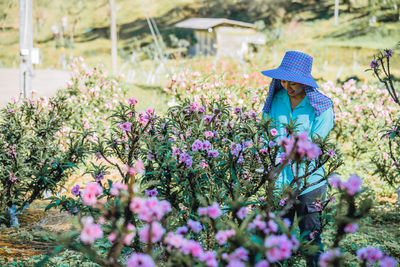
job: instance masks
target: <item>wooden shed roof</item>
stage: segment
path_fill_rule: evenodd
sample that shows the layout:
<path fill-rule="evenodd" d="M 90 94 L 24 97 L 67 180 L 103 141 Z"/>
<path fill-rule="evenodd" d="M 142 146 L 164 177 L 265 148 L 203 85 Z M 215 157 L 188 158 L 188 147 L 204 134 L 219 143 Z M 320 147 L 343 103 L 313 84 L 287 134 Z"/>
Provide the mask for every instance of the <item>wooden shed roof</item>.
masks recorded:
<path fill-rule="evenodd" d="M 222 18 L 191 18 L 182 21 L 174 25 L 176 26 L 174 27 L 192 29 L 207 30 L 207 29 L 215 27 L 222 24 L 228 24 L 228 25 L 244 27 L 249 28 L 255 28 L 255 24 L 249 23 L 233 20 Z"/>

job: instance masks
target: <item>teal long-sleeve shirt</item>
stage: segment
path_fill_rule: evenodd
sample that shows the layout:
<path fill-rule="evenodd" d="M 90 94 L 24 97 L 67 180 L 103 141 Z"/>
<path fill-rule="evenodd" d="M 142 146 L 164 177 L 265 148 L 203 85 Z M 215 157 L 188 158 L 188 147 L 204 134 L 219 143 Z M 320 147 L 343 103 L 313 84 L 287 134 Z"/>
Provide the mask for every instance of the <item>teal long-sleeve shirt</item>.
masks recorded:
<path fill-rule="evenodd" d="M 275 93 L 269 113 L 264 113 L 264 116 L 268 116 L 275 120 L 279 136 L 285 136 L 285 131 L 284 124 L 296 119 L 297 128 L 298 132 L 308 131 L 309 136 L 316 134 L 323 138 L 325 138 L 333 127 L 334 123 L 333 109 L 331 107 L 318 116 L 316 114 L 315 110 L 311 105 L 307 96 L 292 110 L 289 97 L 286 90 L 281 89 Z M 281 189 L 283 185 L 288 185 L 294 178 L 290 166 L 286 166 L 282 171 L 276 182 L 276 187 Z M 308 184 L 311 184 L 321 179 L 323 174 L 325 173 L 322 167 L 308 177 Z M 303 194 L 307 193 L 325 184 L 325 180 L 307 189 L 301 193 Z M 304 171 L 300 166 L 299 171 L 299 175 L 303 175 Z"/>

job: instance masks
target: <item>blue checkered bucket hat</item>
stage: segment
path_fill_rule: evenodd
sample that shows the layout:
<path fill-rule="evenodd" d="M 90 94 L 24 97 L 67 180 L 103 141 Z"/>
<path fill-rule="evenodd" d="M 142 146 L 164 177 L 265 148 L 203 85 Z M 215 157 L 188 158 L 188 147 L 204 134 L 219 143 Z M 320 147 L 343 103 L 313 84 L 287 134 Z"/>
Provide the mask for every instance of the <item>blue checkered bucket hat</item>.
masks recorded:
<path fill-rule="evenodd" d="M 262 74 L 272 78 L 269 89 L 267 98 L 263 110 L 267 114 L 270 110 L 275 92 L 283 88 L 280 81 L 282 80 L 300 83 L 305 85 L 305 91 L 310 103 L 316 112 L 317 117 L 333 105 L 332 100 L 317 90 L 318 86 L 311 74 L 313 58 L 310 56 L 304 53 L 296 51 L 287 51 L 280 66 L 276 69 L 261 71 Z"/>

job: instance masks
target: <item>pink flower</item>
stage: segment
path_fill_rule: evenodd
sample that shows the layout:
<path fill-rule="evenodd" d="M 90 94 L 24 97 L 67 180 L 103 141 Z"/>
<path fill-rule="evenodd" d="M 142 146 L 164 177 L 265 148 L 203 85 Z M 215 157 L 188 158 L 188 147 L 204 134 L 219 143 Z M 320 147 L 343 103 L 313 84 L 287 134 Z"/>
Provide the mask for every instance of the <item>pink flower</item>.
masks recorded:
<path fill-rule="evenodd" d="M 128 190 L 128 185 L 120 183 L 121 182 L 114 182 L 112 185 L 111 189 L 110 190 L 110 194 L 113 196 L 118 196 L 120 190 L 124 190 L 124 191 Z"/>
<path fill-rule="evenodd" d="M 131 130 L 132 122 L 131 124 L 128 120 L 127 122 L 121 124 L 121 122 L 118 126 L 119 128 L 124 131 L 130 132 Z"/>
<path fill-rule="evenodd" d="M 204 134 L 206 138 L 213 138 L 214 137 L 214 133 L 210 131 L 205 131 Z"/>
<path fill-rule="evenodd" d="M 335 257 L 337 257 L 341 255 L 341 252 L 337 249 L 333 249 L 335 250 L 330 250 L 325 253 L 322 253 L 319 258 L 319 263 L 318 261 L 319 266 L 324 267 L 328 267 L 329 265 Z"/>
<path fill-rule="evenodd" d="M 345 232 L 348 233 L 354 233 L 356 232 L 358 228 L 358 224 L 354 223 L 350 223 L 346 225 L 344 229 Z"/>
<path fill-rule="evenodd" d="M 135 168 L 134 166 L 136 173 L 142 174 L 143 175 L 145 171 L 144 170 L 144 165 L 143 161 L 139 159 L 140 160 L 136 160 L 135 164 Z"/>
<path fill-rule="evenodd" d="M 133 106 L 137 104 L 139 102 L 134 98 L 129 98 L 128 103 Z"/>
<path fill-rule="evenodd" d="M 115 241 L 117 236 L 116 233 L 112 233 L 106 238 L 110 241 L 108 242 L 114 243 L 114 241 Z"/>
<path fill-rule="evenodd" d="M 86 187 L 82 195 L 82 200 L 86 205 L 91 206 L 95 205 L 97 202 L 97 196 L 102 194 L 103 192 L 103 188 L 96 182 L 90 182 Z"/>
<path fill-rule="evenodd" d="M 269 267 L 269 262 L 265 260 L 263 260 L 259 262 L 254 266 L 257 267 Z"/>
<path fill-rule="evenodd" d="M 247 215 L 247 208 L 245 207 L 241 207 L 237 212 L 236 214 L 239 219 L 243 220 Z"/>
<path fill-rule="evenodd" d="M 144 199 L 135 197 L 131 199 L 130 206 L 130 210 L 135 213 L 139 213 L 142 209 L 144 205 Z"/>
<path fill-rule="evenodd" d="M 175 248 L 180 248 L 186 240 L 182 235 L 169 232 L 164 240 L 167 245 L 168 248 L 170 249 L 174 247 Z"/>
<path fill-rule="evenodd" d="M 222 215 L 222 212 L 220 208 L 218 203 L 214 203 L 213 205 L 208 207 L 207 210 L 208 214 L 210 218 L 215 219 Z"/>
<path fill-rule="evenodd" d="M 141 241 L 145 243 L 148 243 L 149 241 L 153 243 L 155 243 L 161 240 L 162 237 L 165 232 L 165 230 L 161 225 L 159 222 L 152 222 L 151 226 L 151 238 L 149 238 L 149 225 L 147 225 L 139 230 L 139 236 Z"/>
<path fill-rule="evenodd" d="M 129 267 L 154 267 L 156 266 L 153 260 L 150 255 L 139 253 L 133 253 L 126 262 L 126 266 Z"/>
<path fill-rule="evenodd" d="M 132 240 L 136 233 L 134 232 L 130 232 L 132 233 L 128 233 L 124 238 L 124 244 L 128 246 L 130 245 Z"/>
<path fill-rule="evenodd" d="M 189 219 L 188 223 L 188 227 L 195 233 L 198 234 L 202 229 L 203 228 L 200 222 Z"/>
<path fill-rule="evenodd" d="M 347 192 L 351 195 L 353 195 L 358 192 L 362 190 L 361 189 L 362 182 L 359 176 L 355 175 L 351 175 L 348 181 L 343 184 L 343 185 L 347 190 Z"/>
<path fill-rule="evenodd" d="M 203 253 L 203 249 L 201 246 L 201 244 L 193 240 L 185 240 L 185 243 L 184 241 L 181 248 L 181 252 L 186 255 L 188 254 L 192 254 L 195 257 L 200 257 Z"/>
<path fill-rule="evenodd" d="M 265 245 L 268 249 L 266 255 L 269 262 L 275 262 L 290 258 L 292 252 L 291 252 L 293 245 L 292 241 L 285 235 L 280 235 L 278 236 L 274 235 L 270 235 L 265 241 Z"/>
<path fill-rule="evenodd" d="M 234 259 L 243 261 L 247 261 L 248 259 L 248 250 L 242 247 L 239 247 L 229 256 L 230 260 L 234 260 Z"/>
<path fill-rule="evenodd" d="M 10 173 L 9 178 L 10 181 L 14 183 L 15 182 L 19 179 L 12 173 Z"/>
<path fill-rule="evenodd" d="M 199 110 L 200 109 L 200 105 L 196 102 L 191 102 L 189 108 L 191 111 L 195 111 L 194 112 Z"/>
<path fill-rule="evenodd" d="M 214 251 L 205 251 L 204 253 L 200 255 L 199 259 L 201 260 L 199 261 L 205 262 L 207 267 L 216 267 L 218 266 L 218 262 L 216 258 L 216 252 Z"/>
<path fill-rule="evenodd" d="M 198 209 L 198 214 L 201 216 L 203 216 L 207 214 L 208 212 L 208 208 L 206 207 L 201 207 L 199 208 Z"/>
<path fill-rule="evenodd" d="M 83 243 L 89 244 L 93 244 L 94 240 L 103 237 L 103 232 L 101 226 L 98 224 L 94 224 L 93 222 L 93 218 L 91 217 L 84 217 L 83 219 L 82 217 L 83 228 L 80 235 L 80 238 Z"/>
<path fill-rule="evenodd" d="M 220 245 L 224 245 L 228 239 L 236 234 L 235 230 L 231 229 L 232 230 L 225 230 L 218 231 L 216 235 L 215 236 L 216 239 Z"/>
<path fill-rule="evenodd" d="M 208 168 L 209 166 L 207 162 L 203 160 L 203 161 L 200 162 L 200 166 L 204 169 L 204 168 Z"/>
<path fill-rule="evenodd" d="M 270 132 L 272 136 L 276 136 L 278 134 L 278 130 L 274 128 L 275 129 L 271 129 Z"/>

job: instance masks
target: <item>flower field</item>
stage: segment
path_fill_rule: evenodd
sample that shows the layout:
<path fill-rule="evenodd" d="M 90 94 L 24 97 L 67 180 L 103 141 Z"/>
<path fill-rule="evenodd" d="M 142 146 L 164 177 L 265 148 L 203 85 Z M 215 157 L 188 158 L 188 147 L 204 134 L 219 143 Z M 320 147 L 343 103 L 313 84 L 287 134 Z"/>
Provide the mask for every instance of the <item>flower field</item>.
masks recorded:
<path fill-rule="evenodd" d="M 159 94 L 167 99 L 162 106 L 152 107 L 138 101 L 136 96 L 124 87 L 123 77 L 115 78 L 104 72 L 102 67 L 89 68 L 81 58 L 73 60 L 71 81 L 54 98 L 29 100 L 16 99 L 1 110 L 0 137 L 2 144 L 0 151 L 0 244 L 6 244 L 0 250 L 1 266 L 284 266 L 306 266 L 306 256 L 319 249 L 310 240 L 320 234 L 325 248 L 319 259 L 319 266 L 395 266 L 400 257 L 400 216 L 396 188 L 399 184 L 396 156 L 399 106 L 392 94 L 380 82 L 364 84 L 351 79 L 342 84 L 325 81 L 320 83 L 320 90 L 334 101 L 335 125 L 327 139 L 309 138 L 303 133 L 297 133 L 295 123 L 287 126 L 288 137 L 279 138 L 274 121 L 262 118 L 262 108 L 267 95 L 269 80 L 260 74 L 261 67 L 253 63 L 240 64 L 229 61 L 190 63 L 183 72 L 171 74 Z M 295 170 L 303 166 L 310 175 L 323 165 L 325 172 L 324 179 L 328 181 L 328 193 L 325 199 L 315 199 L 314 207 L 322 214 L 322 232 L 312 232 L 300 236 L 297 219 L 293 223 L 285 217 L 299 195 L 309 186 L 306 177 L 295 175 L 292 186 L 277 191 L 275 180 L 286 165 Z M 9 252 L 18 242 L 26 245 L 27 257 Z M 50 228 L 39 224 L 56 214 L 61 218 Z M 27 215 L 39 211 L 41 219 L 25 219 Z"/>

